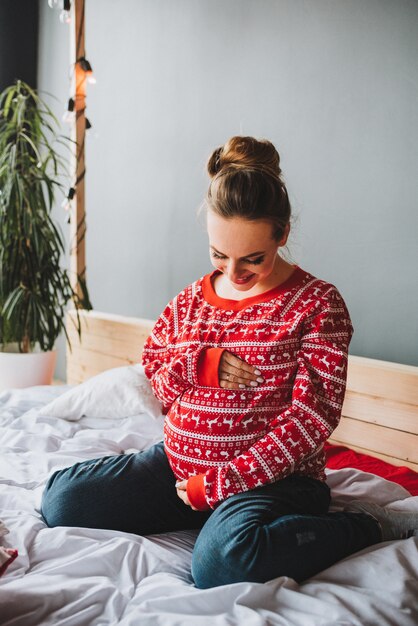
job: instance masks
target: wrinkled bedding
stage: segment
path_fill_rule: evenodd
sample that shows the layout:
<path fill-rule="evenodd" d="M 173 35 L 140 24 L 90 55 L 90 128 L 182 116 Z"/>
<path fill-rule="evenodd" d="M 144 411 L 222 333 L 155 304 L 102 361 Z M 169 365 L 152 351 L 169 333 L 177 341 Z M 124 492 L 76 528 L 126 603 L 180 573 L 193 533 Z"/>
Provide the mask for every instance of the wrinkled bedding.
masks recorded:
<path fill-rule="evenodd" d="M 418 622 L 418 538 L 380 544 L 353 555 L 300 585 L 283 576 L 266 583 L 239 583 L 208 590 L 195 589 L 190 573 L 191 554 L 197 531 L 186 531 L 143 537 L 121 532 L 80 528 L 47 528 L 40 515 L 39 506 L 45 481 L 52 472 L 81 460 L 143 449 L 162 439 L 163 417 L 155 419 L 146 414 L 117 419 L 83 418 L 75 423 L 42 415 L 42 407 L 71 387 L 63 385 L 5 391 L 0 394 L 0 518 L 11 532 L 0 539 L 4 548 L 18 548 L 19 555 L 0 579 L 0 624 L 6 626 L 101 626 L 119 624 L 126 626 L 201 626 L 330 626 L 343 625 L 416 626 Z M 350 468 L 327 471 L 333 497 L 332 508 L 339 509 L 350 499 L 366 498 L 398 508 L 418 509 L 418 497 L 413 497 L 401 486 L 365 472 Z"/>

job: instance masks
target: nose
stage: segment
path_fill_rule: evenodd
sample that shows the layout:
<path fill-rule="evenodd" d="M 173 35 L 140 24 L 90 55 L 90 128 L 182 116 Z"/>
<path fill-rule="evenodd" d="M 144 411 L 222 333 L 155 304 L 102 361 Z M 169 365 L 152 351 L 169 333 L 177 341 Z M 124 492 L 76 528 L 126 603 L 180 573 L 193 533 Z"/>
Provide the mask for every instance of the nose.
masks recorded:
<path fill-rule="evenodd" d="M 239 262 L 231 260 L 229 260 L 226 268 L 226 272 L 228 279 L 232 281 L 240 277 L 240 269 Z"/>

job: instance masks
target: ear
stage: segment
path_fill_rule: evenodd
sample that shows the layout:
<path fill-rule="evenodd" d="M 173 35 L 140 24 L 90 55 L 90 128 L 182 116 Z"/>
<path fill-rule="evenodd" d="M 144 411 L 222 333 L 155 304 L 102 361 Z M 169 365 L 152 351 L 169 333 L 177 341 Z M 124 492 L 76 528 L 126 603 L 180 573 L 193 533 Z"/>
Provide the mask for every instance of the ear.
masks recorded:
<path fill-rule="evenodd" d="M 286 245 L 287 241 L 290 231 L 290 223 L 288 222 L 285 227 L 282 237 L 279 241 L 278 243 L 278 247 L 282 247 Z"/>

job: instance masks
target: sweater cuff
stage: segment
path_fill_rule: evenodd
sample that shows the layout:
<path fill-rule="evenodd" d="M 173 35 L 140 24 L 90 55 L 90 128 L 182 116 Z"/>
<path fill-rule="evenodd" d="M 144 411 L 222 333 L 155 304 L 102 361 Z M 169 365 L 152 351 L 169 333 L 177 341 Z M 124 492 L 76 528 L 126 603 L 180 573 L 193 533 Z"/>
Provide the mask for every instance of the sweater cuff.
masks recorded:
<path fill-rule="evenodd" d="M 210 507 L 206 500 L 205 493 L 204 474 L 200 474 L 195 476 L 190 476 L 187 481 L 186 491 L 189 501 L 192 505 L 192 506 L 201 511 L 210 509 Z"/>
<path fill-rule="evenodd" d="M 219 366 L 222 355 L 225 350 L 224 348 L 206 348 L 200 353 L 197 368 L 197 374 L 198 384 L 202 386 L 213 387 L 219 387 Z"/>

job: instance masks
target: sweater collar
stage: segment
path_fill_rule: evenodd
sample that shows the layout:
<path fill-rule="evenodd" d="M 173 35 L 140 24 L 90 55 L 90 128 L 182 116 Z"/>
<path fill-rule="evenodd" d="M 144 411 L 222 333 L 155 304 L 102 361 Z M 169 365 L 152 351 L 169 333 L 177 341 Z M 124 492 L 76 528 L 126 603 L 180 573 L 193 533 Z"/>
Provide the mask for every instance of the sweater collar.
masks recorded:
<path fill-rule="evenodd" d="M 220 270 L 216 270 L 204 276 L 202 282 L 202 291 L 204 299 L 210 304 L 218 308 L 227 310 L 240 311 L 252 305 L 268 301 L 274 299 L 301 282 L 307 273 L 298 266 L 295 266 L 295 269 L 288 279 L 279 285 L 269 290 L 257 295 L 239 300 L 235 300 L 223 298 L 217 295 L 213 285 L 214 278 L 221 273 Z"/>

